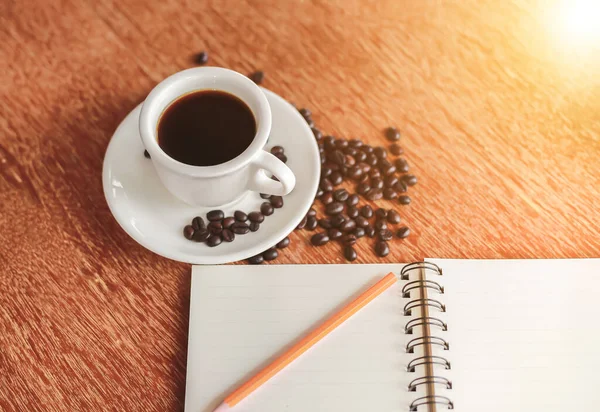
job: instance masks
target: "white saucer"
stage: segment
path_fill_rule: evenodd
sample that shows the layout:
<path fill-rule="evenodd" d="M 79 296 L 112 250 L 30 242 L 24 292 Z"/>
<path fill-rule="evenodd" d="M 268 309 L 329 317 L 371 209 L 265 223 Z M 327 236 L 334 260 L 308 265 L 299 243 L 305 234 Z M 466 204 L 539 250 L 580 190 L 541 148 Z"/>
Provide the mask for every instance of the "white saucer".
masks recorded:
<path fill-rule="evenodd" d="M 245 259 L 260 253 L 273 246 L 294 230 L 311 206 L 318 186 L 320 170 L 320 162 L 318 148 L 312 132 L 305 121 L 295 108 L 279 96 L 263 88 L 271 107 L 273 118 L 271 135 L 266 148 L 278 145 L 283 146 L 288 160 L 287 164 L 296 175 L 296 185 L 292 193 L 284 197 L 284 206 L 265 219 L 257 232 L 236 236 L 235 240 L 212 248 L 202 243 L 198 243 L 185 239 L 181 230 L 196 216 L 203 216 L 211 209 L 190 206 L 174 197 L 162 186 L 150 160 L 143 156 L 144 151 L 138 131 L 138 122 L 141 106 L 136 107 L 122 122 L 115 132 L 107 148 L 103 166 L 103 186 L 106 199 L 112 214 L 124 230 L 141 245 L 158 254 L 174 260 L 195 264 L 221 264 Z M 232 215 L 235 210 L 256 211 L 264 200 L 257 193 L 251 193 L 223 210 L 226 216 Z"/>

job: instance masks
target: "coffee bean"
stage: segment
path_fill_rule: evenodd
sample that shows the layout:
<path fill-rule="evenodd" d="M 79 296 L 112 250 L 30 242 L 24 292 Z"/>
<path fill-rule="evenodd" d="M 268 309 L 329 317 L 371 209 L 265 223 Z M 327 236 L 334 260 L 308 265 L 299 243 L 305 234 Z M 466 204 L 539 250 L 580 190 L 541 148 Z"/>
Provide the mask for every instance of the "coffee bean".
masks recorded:
<path fill-rule="evenodd" d="M 186 225 L 183 230 L 184 237 L 189 240 L 191 240 L 195 232 L 195 228 L 190 225 Z"/>
<path fill-rule="evenodd" d="M 349 146 L 349 142 L 345 139 L 341 138 L 337 138 L 335 142 L 335 146 L 339 149 L 344 149 L 348 147 Z"/>
<path fill-rule="evenodd" d="M 320 246 L 324 245 L 329 241 L 329 237 L 324 233 L 317 233 L 311 237 L 311 243 L 315 246 Z"/>
<path fill-rule="evenodd" d="M 311 216 L 309 218 L 308 216 L 306 227 L 307 230 L 314 230 L 317 226 L 317 220 L 315 217 Z"/>
<path fill-rule="evenodd" d="M 263 263 L 264 259 L 262 254 L 258 254 L 248 259 L 248 262 L 251 264 L 259 264 Z"/>
<path fill-rule="evenodd" d="M 339 171 L 335 171 L 331 174 L 330 179 L 331 181 L 334 186 L 336 186 L 340 185 L 343 181 L 343 176 Z"/>
<path fill-rule="evenodd" d="M 281 153 L 282 155 L 284 152 L 284 148 L 281 146 L 275 146 L 271 148 L 270 152 L 274 155 Z"/>
<path fill-rule="evenodd" d="M 396 185 L 399 180 L 397 176 L 393 175 L 389 175 L 391 176 L 386 176 L 384 179 L 384 187 L 388 188 L 392 188 Z"/>
<path fill-rule="evenodd" d="M 356 160 L 355 159 L 352 155 L 346 154 L 345 165 L 348 167 L 352 167 L 356 164 Z"/>
<path fill-rule="evenodd" d="M 363 217 L 368 219 L 372 217 L 373 215 L 373 210 L 370 205 L 365 205 L 360 209 L 360 213 Z"/>
<path fill-rule="evenodd" d="M 350 147 L 348 147 L 344 149 L 344 153 L 346 154 L 347 161 L 350 157 L 355 164 L 356 161 L 354 157 L 358 152 L 358 150 L 357 149 Z M 352 166 L 350 165 L 346 164 L 349 166 Z"/>
<path fill-rule="evenodd" d="M 417 177 L 414 175 L 408 174 L 401 177 L 402 181 L 403 181 L 409 186 L 413 186 L 417 184 Z"/>
<path fill-rule="evenodd" d="M 374 225 L 375 229 L 378 231 L 384 230 L 387 229 L 387 224 L 385 220 L 381 219 L 382 220 L 377 220 Z"/>
<path fill-rule="evenodd" d="M 236 221 L 240 222 L 244 222 L 248 220 L 248 217 L 246 213 L 238 210 L 234 212 L 234 217 Z"/>
<path fill-rule="evenodd" d="M 265 261 L 269 261 L 273 260 L 277 258 L 279 254 L 276 248 L 271 248 L 264 252 L 263 253 L 263 257 Z"/>
<path fill-rule="evenodd" d="M 331 160 L 332 161 L 340 166 L 344 166 L 345 164 L 346 158 L 345 154 L 341 151 L 339 150 L 335 150 L 332 154 L 330 158 Z"/>
<path fill-rule="evenodd" d="M 313 127 L 311 129 L 316 140 L 321 140 L 323 136 L 321 131 L 320 130 Z"/>
<path fill-rule="evenodd" d="M 199 216 L 196 216 L 192 221 L 192 227 L 196 230 L 205 229 L 206 227 L 206 225 L 203 218 Z"/>
<path fill-rule="evenodd" d="M 371 186 L 368 183 L 364 182 L 358 185 L 356 189 L 357 193 L 358 193 L 364 196 L 365 195 L 371 190 Z"/>
<path fill-rule="evenodd" d="M 332 173 L 333 172 L 331 168 L 329 167 L 323 167 L 321 171 L 321 178 L 325 178 L 330 176 Z"/>
<path fill-rule="evenodd" d="M 349 146 L 355 148 L 359 148 L 363 146 L 363 142 L 359 139 L 351 139 L 349 142 Z"/>
<path fill-rule="evenodd" d="M 251 212 L 248 216 L 248 217 L 251 222 L 262 223 L 264 220 L 264 216 L 262 213 L 258 212 L 254 211 L 256 212 Z"/>
<path fill-rule="evenodd" d="M 373 201 L 381 199 L 383 196 L 382 190 L 380 189 L 373 188 L 367 193 L 366 198 L 369 200 Z"/>
<path fill-rule="evenodd" d="M 230 228 L 235 222 L 235 218 L 233 217 L 228 217 L 224 219 L 223 218 L 222 224 L 223 228 Z"/>
<path fill-rule="evenodd" d="M 401 220 L 399 213 L 394 210 L 389 210 L 387 216 L 387 221 L 391 224 L 396 224 L 400 222 Z"/>
<path fill-rule="evenodd" d="M 248 76 L 252 81 L 258 85 L 260 85 L 264 79 L 264 73 L 261 71 L 255 71 Z"/>
<path fill-rule="evenodd" d="M 372 238 L 374 237 L 376 232 L 374 228 L 370 225 L 366 227 L 365 230 L 366 235 L 370 238 Z"/>
<path fill-rule="evenodd" d="M 235 238 L 235 234 L 229 229 L 224 229 L 221 234 L 222 238 L 223 241 L 228 242 L 232 242 Z"/>
<path fill-rule="evenodd" d="M 403 173 L 407 173 L 409 170 L 409 166 L 407 161 L 403 158 L 397 158 L 394 163 L 398 172 Z"/>
<path fill-rule="evenodd" d="M 379 160 L 377 156 L 373 153 L 371 153 L 367 155 L 366 163 L 373 167 L 377 165 Z"/>
<path fill-rule="evenodd" d="M 326 160 L 325 155 L 324 157 L 321 153 L 320 160 L 321 165 L 325 164 L 326 162 Z"/>
<path fill-rule="evenodd" d="M 346 220 L 346 218 L 342 215 L 341 214 L 334 216 L 331 220 L 332 226 L 337 228 L 341 226 Z"/>
<path fill-rule="evenodd" d="M 362 162 L 357 165 L 359 167 L 360 167 L 363 173 L 363 175 L 367 175 L 371 170 L 372 168 L 368 163 Z"/>
<path fill-rule="evenodd" d="M 388 200 L 392 200 L 397 198 L 399 196 L 397 192 L 394 190 L 389 188 L 385 188 L 383 192 L 383 197 Z"/>
<path fill-rule="evenodd" d="M 338 229 L 336 228 L 332 228 L 328 230 L 328 235 L 329 239 L 334 240 L 336 240 L 342 237 L 343 233 Z"/>
<path fill-rule="evenodd" d="M 400 134 L 398 130 L 396 128 L 392 127 L 388 127 L 385 131 L 385 135 L 388 140 L 392 141 L 396 141 L 400 139 Z"/>
<path fill-rule="evenodd" d="M 335 138 L 332 136 L 328 135 L 323 138 L 323 141 L 325 150 L 330 151 L 335 149 Z"/>
<path fill-rule="evenodd" d="M 313 116 L 312 115 L 311 111 L 307 108 L 303 108 L 299 109 L 299 113 L 305 118 Z"/>
<path fill-rule="evenodd" d="M 232 225 L 231 229 L 233 233 L 241 235 L 247 234 L 250 230 L 248 224 L 241 222 L 237 222 Z"/>
<path fill-rule="evenodd" d="M 371 179 L 371 187 L 375 189 L 382 189 L 384 186 L 384 182 L 383 180 L 379 178 L 374 178 L 376 179 Z"/>
<path fill-rule="evenodd" d="M 213 221 L 209 223 L 207 227 L 210 233 L 214 235 L 216 234 L 220 234 L 222 232 L 223 228 L 221 222 L 217 221 Z"/>
<path fill-rule="evenodd" d="M 224 218 L 224 214 L 222 210 L 213 210 L 207 213 L 207 219 L 212 222 L 213 221 L 219 221 L 223 219 Z"/>
<path fill-rule="evenodd" d="M 351 245 L 348 245 L 344 247 L 344 256 L 348 261 L 352 261 L 356 260 L 357 256 L 357 254 L 355 250 Z"/>
<path fill-rule="evenodd" d="M 357 226 L 363 228 L 367 227 L 369 224 L 368 219 L 363 216 L 358 216 L 355 221 Z"/>
<path fill-rule="evenodd" d="M 281 241 L 276 244 L 276 248 L 281 249 L 283 249 L 289 246 L 290 242 L 290 241 L 289 237 L 285 237 L 285 238 L 281 240 Z"/>
<path fill-rule="evenodd" d="M 389 176 L 395 173 L 396 171 L 396 167 L 392 164 L 386 160 L 381 166 L 380 164 L 380 169 L 383 176 Z"/>
<path fill-rule="evenodd" d="M 390 251 L 389 248 L 388 243 L 385 241 L 378 241 L 375 245 L 374 249 L 375 249 L 376 254 L 380 257 L 384 257 L 388 255 Z"/>
<path fill-rule="evenodd" d="M 396 183 L 396 184 L 394 188 L 398 193 L 405 193 L 408 189 L 408 187 L 404 181 L 400 180 Z"/>
<path fill-rule="evenodd" d="M 348 216 L 352 219 L 356 219 L 359 215 L 359 209 L 354 206 L 348 206 L 347 211 Z"/>
<path fill-rule="evenodd" d="M 222 243 L 222 239 L 221 235 L 217 234 L 212 234 L 207 240 L 206 242 L 209 247 L 215 247 L 221 244 Z"/>
<path fill-rule="evenodd" d="M 273 214 L 274 210 L 273 206 L 268 202 L 263 202 L 261 205 L 260 209 L 261 213 L 265 216 L 269 216 Z"/>
<path fill-rule="evenodd" d="M 356 194 L 351 194 L 346 201 L 346 204 L 349 206 L 354 206 L 358 204 L 359 202 L 359 196 Z"/>
<path fill-rule="evenodd" d="M 383 208 L 379 208 L 375 213 L 376 220 L 377 219 L 385 219 L 387 216 L 387 210 Z"/>
<path fill-rule="evenodd" d="M 373 151 L 374 150 L 372 146 L 368 145 L 363 145 L 360 149 L 364 152 L 368 154 L 372 153 Z"/>
<path fill-rule="evenodd" d="M 144 150 L 144 156 L 148 159 L 152 158 L 151 157 L 151 156 L 147 150 Z"/>
<path fill-rule="evenodd" d="M 332 191 L 333 189 L 333 185 L 330 179 L 328 178 L 323 178 L 322 180 L 321 178 L 320 186 L 323 191 L 328 192 Z"/>
<path fill-rule="evenodd" d="M 333 227 L 331 220 L 332 219 L 327 218 L 323 218 L 318 220 L 318 225 L 323 228 L 325 229 L 329 229 L 332 227 Z"/>
<path fill-rule="evenodd" d="M 345 234 L 341 239 L 342 244 L 347 245 L 353 245 L 355 244 L 357 239 L 355 235 L 353 234 Z"/>
<path fill-rule="evenodd" d="M 358 151 L 354 157 L 356 162 L 358 163 L 362 163 L 366 161 L 367 157 L 367 155 L 366 153 L 362 151 Z M 363 170 L 364 172 L 364 169 Z"/>
<path fill-rule="evenodd" d="M 316 217 L 317 213 L 315 209 L 314 208 L 310 208 L 308 212 L 307 211 L 307 216 L 310 217 Z"/>
<path fill-rule="evenodd" d="M 306 216 L 304 216 L 302 220 L 300 222 L 295 229 L 298 230 L 304 229 L 305 228 L 308 221 L 308 217 Z"/>
<path fill-rule="evenodd" d="M 281 161 L 284 163 L 287 163 L 288 159 L 286 155 L 282 153 L 278 153 L 274 155 L 276 157 Z"/>
<path fill-rule="evenodd" d="M 267 194 L 265 194 L 261 193 L 260 196 L 263 199 L 270 199 L 271 197 L 271 195 Z"/>
<path fill-rule="evenodd" d="M 397 156 L 402 154 L 404 153 L 403 149 L 400 145 L 396 144 L 392 144 L 389 149 L 392 154 Z"/>
<path fill-rule="evenodd" d="M 207 63 L 208 61 L 208 53 L 205 51 L 203 51 L 195 55 L 194 59 L 197 65 L 203 65 Z"/>
<path fill-rule="evenodd" d="M 340 201 L 345 201 L 347 200 L 349 195 L 347 191 L 344 189 L 339 189 L 335 191 L 334 190 L 333 195 L 335 200 Z"/>
<path fill-rule="evenodd" d="M 321 202 L 325 205 L 328 205 L 333 202 L 333 193 L 330 191 L 328 191 L 324 193 L 323 194 L 320 198 Z"/>
<path fill-rule="evenodd" d="M 396 234 L 397 237 L 403 239 L 409 236 L 410 234 L 410 230 L 408 227 L 404 226 L 400 228 L 399 228 Z"/>
<path fill-rule="evenodd" d="M 361 178 L 363 174 L 363 171 L 361 167 L 357 165 L 356 165 L 349 169 L 347 176 L 348 174 L 348 177 L 354 180 L 357 180 Z"/>
<path fill-rule="evenodd" d="M 365 229 L 362 227 L 358 227 L 356 228 L 355 229 L 353 233 L 358 238 L 365 236 Z"/>
<path fill-rule="evenodd" d="M 374 168 L 369 172 L 369 176 L 373 179 L 377 179 L 381 177 L 381 173 L 379 169 L 375 168 Z"/>
<path fill-rule="evenodd" d="M 411 203 L 411 200 L 409 196 L 405 195 L 402 195 L 398 197 L 398 200 L 401 205 L 407 205 Z"/>
<path fill-rule="evenodd" d="M 256 222 L 251 222 L 249 226 L 249 228 L 251 232 L 255 232 L 259 230 L 260 226 L 260 223 Z"/>
<path fill-rule="evenodd" d="M 270 200 L 270 204 L 276 209 L 282 208 L 284 204 L 284 201 L 282 196 L 272 196 Z"/>
<path fill-rule="evenodd" d="M 322 189 L 318 188 L 316 193 L 315 195 L 315 199 L 318 198 L 324 194 L 322 193 L 324 193 Z"/>
<path fill-rule="evenodd" d="M 328 204 L 325 209 L 325 213 L 328 215 L 336 215 L 342 212 L 344 208 L 344 204 L 340 202 L 335 202 Z"/>
<path fill-rule="evenodd" d="M 339 226 L 339 228 L 342 232 L 346 233 L 351 232 L 356 228 L 356 222 L 353 220 L 349 219 L 347 220 Z"/>
<path fill-rule="evenodd" d="M 385 159 L 387 156 L 387 151 L 382 147 L 375 147 L 373 153 L 380 159 Z"/>
<path fill-rule="evenodd" d="M 379 239 L 384 241 L 388 241 L 392 239 L 393 238 L 393 234 L 391 230 L 387 229 L 383 229 L 378 232 Z"/>

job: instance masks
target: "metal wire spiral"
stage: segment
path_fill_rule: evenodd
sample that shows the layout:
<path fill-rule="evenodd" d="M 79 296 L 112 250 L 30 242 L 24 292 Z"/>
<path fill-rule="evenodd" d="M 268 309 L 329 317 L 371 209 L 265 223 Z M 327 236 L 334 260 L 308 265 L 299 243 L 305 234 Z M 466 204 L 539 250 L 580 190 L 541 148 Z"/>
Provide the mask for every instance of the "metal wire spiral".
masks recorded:
<path fill-rule="evenodd" d="M 446 306 L 440 301 L 436 299 L 419 297 L 411 300 L 404 305 L 403 312 L 404 316 L 411 316 L 413 312 L 417 308 L 421 310 L 421 315 L 410 320 L 405 324 L 404 331 L 407 335 L 412 334 L 415 328 L 426 326 L 432 326 L 443 331 L 448 331 L 448 325 L 440 318 L 428 315 L 424 310 L 425 308 L 442 313 L 446 312 Z M 426 279 L 410 280 L 411 271 L 421 271 L 430 272 L 438 276 L 442 276 L 442 268 L 430 262 L 415 262 L 405 266 L 401 271 L 400 278 L 407 281 L 402 288 L 402 298 L 410 298 L 413 291 L 429 289 L 440 294 L 444 293 L 444 286 L 434 280 Z M 428 366 L 439 365 L 445 370 L 451 369 L 451 364 L 445 357 L 432 355 L 430 353 L 413 359 L 407 364 L 407 372 L 412 373 L 416 372 L 418 366 Z M 430 336 L 424 335 L 410 340 L 405 347 L 407 353 L 415 353 L 415 347 L 436 345 L 445 351 L 451 349 L 447 340 L 437 336 Z M 408 385 L 408 391 L 416 392 L 419 385 L 436 385 L 448 390 L 452 389 L 452 382 L 446 378 L 441 376 L 428 375 L 414 378 Z M 428 394 L 414 400 L 409 407 L 409 411 L 416 412 L 420 406 L 437 404 L 444 405 L 449 409 L 454 409 L 454 404 L 448 397 Z"/>

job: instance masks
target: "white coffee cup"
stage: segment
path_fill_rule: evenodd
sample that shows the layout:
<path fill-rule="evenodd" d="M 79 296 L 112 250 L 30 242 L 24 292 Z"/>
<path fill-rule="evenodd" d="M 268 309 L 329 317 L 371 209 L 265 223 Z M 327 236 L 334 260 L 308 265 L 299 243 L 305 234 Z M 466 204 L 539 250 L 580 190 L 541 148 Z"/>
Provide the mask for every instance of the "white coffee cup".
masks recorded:
<path fill-rule="evenodd" d="M 271 128 L 271 110 L 266 97 L 259 87 L 244 75 L 227 69 L 214 67 L 202 67 L 184 70 L 173 75 L 160 82 L 150 93 L 142 105 L 139 124 L 139 129 L 144 147 L 149 152 L 153 164 L 163 185 L 176 197 L 191 205 L 213 207 L 223 206 L 235 201 L 248 192 L 252 191 L 275 195 L 285 195 L 291 192 L 295 185 L 295 175 L 282 161 L 263 149 L 267 141 Z M 166 154 L 158 144 L 157 127 L 162 113 L 175 101 L 183 95 L 200 90 L 217 90 L 226 92 L 239 98 L 249 107 L 255 118 L 257 128 L 255 137 L 249 146 L 238 156 L 226 162 L 212 166 L 194 166 L 177 161 Z M 274 180 L 267 176 L 265 172 L 276 177 L 279 181 Z"/>

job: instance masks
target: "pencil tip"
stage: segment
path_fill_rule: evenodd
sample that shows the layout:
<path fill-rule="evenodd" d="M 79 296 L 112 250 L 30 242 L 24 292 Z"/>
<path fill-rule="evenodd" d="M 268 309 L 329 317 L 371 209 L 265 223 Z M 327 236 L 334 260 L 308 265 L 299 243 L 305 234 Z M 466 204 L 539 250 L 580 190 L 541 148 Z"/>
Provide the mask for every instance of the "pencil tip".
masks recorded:
<path fill-rule="evenodd" d="M 223 402 L 213 411 L 216 412 L 226 412 L 230 411 L 230 407 L 224 402 Z"/>

